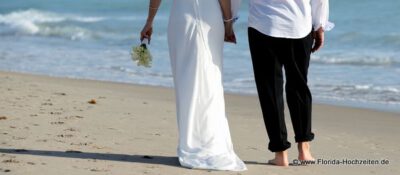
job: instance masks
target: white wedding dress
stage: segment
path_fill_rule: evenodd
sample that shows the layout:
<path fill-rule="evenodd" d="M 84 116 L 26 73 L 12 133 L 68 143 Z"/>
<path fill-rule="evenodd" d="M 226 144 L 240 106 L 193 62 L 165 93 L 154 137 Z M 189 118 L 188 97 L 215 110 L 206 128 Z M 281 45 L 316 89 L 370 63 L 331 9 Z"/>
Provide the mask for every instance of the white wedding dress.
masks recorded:
<path fill-rule="evenodd" d="M 222 18 L 221 8 L 218 0 L 174 0 L 171 12 L 168 30 L 168 41 L 176 95 L 178 128 L 179 132 L 179 136 L 178 155 L 180 164 L 185 167 L 192 168 L 220 170 L 242 171 L 247 169 L 245 165 L 238 157 L 233 150 L 229 128 L 225 112 L 225 106 L 222 81 L 222 66 L 224 35 L 224 26 Z"/>

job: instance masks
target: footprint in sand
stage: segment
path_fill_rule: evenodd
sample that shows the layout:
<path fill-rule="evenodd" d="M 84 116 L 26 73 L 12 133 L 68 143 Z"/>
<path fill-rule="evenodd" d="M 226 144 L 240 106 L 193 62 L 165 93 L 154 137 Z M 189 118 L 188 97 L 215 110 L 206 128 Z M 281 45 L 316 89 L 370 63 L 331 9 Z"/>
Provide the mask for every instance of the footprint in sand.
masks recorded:
<path fill-rule="evenodd" d="M 0 172 L 10 172 L 12 171 L 8 169 L 4 169 L 4 171 L 1 167 L 0 169 Z"/>
<path fill-rule="evenodd" d="M 61 92 L 56 92 L 52 94 L 55 94 L 53 95 L 65 96 L 68 94 Z"/>
<path fill-rule="evenodd" d="M 61 125 L 66 123 L 61 121 L 57 121 L 55 122 L 51 122 L 51 124 L 56 125 Z"/>
<path fill-rule="evenodd" d="M 57 135 L 57 137 L 66 138 L 70 138 L 75 136 L 71 134 L 59 134 L 61 135 Z"/>
<path fill-rule="evenodd" d="M 66 128 L 68 129 L 64 129 L 64 131 L 77 132 L 79 132 L 79 130 L 74 128 Z"/>
<path fill-rule="evenodd" d="M 35 165 L 35 163 L 33 162 L 27 162 L 27 164 L 31 165 Z"/>
<path fill-rule="evenodd" d="M 61 140 L 54 139 L 54 141 L 61 143 L 67 143 L 65 141 Z"/>
<path fill-rule="evenodd" d="M 63 113 L 61 112 L 50 112 L 51 115 L 61 115 Z"/>
<path fill-rule="evenodd" d="M 39 96 L 33 95 L 27 95 L 27 97 L 32 98 L 37 98 Z"/>
<path fill-rule="evenodd" d="M 90 170 L 90 171 L 95 172 L 107 172 L 110 170 L 103 169 L 93 168 L 91 169 Z"/>
<path fill-rule="evenodd" d="M 25 137 L 19 137 L 13 136 L 12 139 L 15 140 L 25 140 L 27 138 Z"/>
<path fill-rule="evenodd" d="M 258 148 L 252 147 L 247 147 L 248 150 L 260 150 Z"/>
<path fill-rule="evenodd" d="M 40 104 L 43 106 L 53 106 L 53 103 L 49 102 L 45 102 L 45 103 Z"/>
<path fill-rule="evenodd" d="M 55 109 L 57 110 L 65 112 L 65 110 L 62 106 L 61 108 Z"/>
<path fill-rule="evenodd" d="M 20 162 L 15 159 L 11 158 L 12 159 L 7 159 L 2 161 L 2 163 L 7 163 L 5 164 L 12 163 L 18 163 Z"/>
<path fill-rule="evenodd" d="M 67 116 L 63 118 L 67 120 L 76 119 L 81 119 L 85 117 L 79 116 Z"/>
<path fill-rule="evenodd" d="M 70 143 L 70 145 L 77 146 L 88 146 L 94 143 L 90 142 L 81 142 L 79 143 Z"/>
<path fill-rule="evenodd" d="M 99 146 L 95 145 L 93 145 L 92 148 L 97 149 L 108 149 L 108 147 Z"/>

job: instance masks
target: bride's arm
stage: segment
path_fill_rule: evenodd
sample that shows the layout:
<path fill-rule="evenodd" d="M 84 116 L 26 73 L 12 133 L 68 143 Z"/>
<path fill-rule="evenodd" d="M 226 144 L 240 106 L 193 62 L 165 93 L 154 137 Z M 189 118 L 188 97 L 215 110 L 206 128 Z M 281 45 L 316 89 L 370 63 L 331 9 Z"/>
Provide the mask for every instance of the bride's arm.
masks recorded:
<path fill-rule="evenodd" d="M 140 38 L 142 41 L 145 37 L 146 38 L 149 40 L 149 44 L 150 42 L 152 33 L 152 29 L 153 21 L 157 13 L 159 7 L 161 3 L 161 0 L 150 0 L 149 5 L 148 15 L 145 26 L 143 28 L 141 32 L 141 36 Z"/>
<path fill-rule="evenodd" d="M 219 0 L 221 7 L 224 21 L 233 20 L 233 17 L 231 9 L 231 0 Z"/>
<path fill-rule="evenodd" d="M 233 25 L 234 19 L 231 8 L 231 0 L 219 0 L 222 12 L 224 24 L 225 26 L 225 41 L 228 42 L 236 43 L 236 38 L 233 29 Z"/>

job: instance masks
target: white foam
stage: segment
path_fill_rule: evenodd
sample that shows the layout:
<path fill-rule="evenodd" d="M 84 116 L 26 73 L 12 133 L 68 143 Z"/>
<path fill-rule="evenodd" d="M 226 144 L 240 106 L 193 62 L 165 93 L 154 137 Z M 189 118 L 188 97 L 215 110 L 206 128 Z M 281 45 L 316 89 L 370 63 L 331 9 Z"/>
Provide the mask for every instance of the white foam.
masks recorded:
<path fill-rule="evenodd" d="M 371 89 L 372 85 L 355 85 L 355 89 L 362 90 L 367 90 Z"/>
<path fill-rule="evenodd" d="M 339 56 L 333 56 L 335 57 L 327 56 L 316 56 L 312 57 L 311 61 L 315 63 L 328 64 L 333 64 L 354 65 L 359 65 L 380 66 L 387 66 L 391 65 L 400 64 L 400 61 L 396 60 L 396 58 L 392 56 L 388 56 L 381 54 L 383 55 L 371 56 L 358 55 L 352 56 L 354 55 Z"/>
<path fill-rule="evenodd" d="M 50 32 L 48 27 L 44 27 L 39 24 L 48 23 L 57 23 L 69 20 L 72 21 L 82 22 L 89 23 L 101 21 L 105 19 L 104 17 L 92 17 L 80 16 L 68 14 L 61 14 L 50 12 L 42 11 L 34 9 L 30 9 L 26 10 L 16 11 L 3 15 L 0 15 L 0 24 L 4 24 L 9 26 L 15 29 L 20 33 L 33 35 L 36 34 L 43 34 L 45 35 L 49 33 L 56 33 L 54 32 Z M 83 34 L 78 32 L 78 36 Z M 59 31 L 59 29 L 55 29 Z M 73 38 L 75 37 L 70 37 Z"/>
<path fill-rule="evenodd" d="M 320 96 L 328 96 L 346 99 L 346 100 L 350 100 L 350 99 L 362 101 L 364 100 L 372 102 L 387 103 L 395 103 L 400 104 L 400 86 L 396 85 L 384 85 L 362 84 L 357 84 L 353 85 L 345 84 L 340 85 L 322 84 L 315 84 L 311 85 L 312 92 L 313 91 Z"/>
<path fill-rule="evenodd" d="M 389 86 L 385 87 L 373 87 L 373 90 L 384 92 L 385 92 L 400 93 L 400 88 L 392 87 Z"/>

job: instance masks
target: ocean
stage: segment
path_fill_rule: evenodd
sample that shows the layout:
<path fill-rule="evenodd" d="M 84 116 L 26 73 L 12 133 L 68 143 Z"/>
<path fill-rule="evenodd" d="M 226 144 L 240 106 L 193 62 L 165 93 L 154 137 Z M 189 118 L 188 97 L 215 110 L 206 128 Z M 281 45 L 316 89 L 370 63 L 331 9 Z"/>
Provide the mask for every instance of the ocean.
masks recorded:
<path fill-rule="evenodd" d="M 149 85 L 168 87 L 172 87 L 173 83 L 168 55 L 167 36 L 167 24 L 172 0 L 164 0 L 154 23 L 154 32 L 152 42 L 149 47 L 153 56 L 153 66 L 149 68 L 137 67 L 130 58 L 131 47 L 139 44 L 139 33 L 146 19 L 148 6 L 148 0 L 116 0 L 110 1 L 92 0 L 14 0 L 0 2 L 0 70 L 18 72 L 83 79 L 89 79 Z M 330 0 L 330 18 L 337 26 L 331 31 L 326 33 L 326 44 L 322 51 L 312 55 L 311 65 L 309 72 L 309 83 L 313 96 L 314 101 L 322 103 L 395 111 L 400 112 L 400 9 L 400 1 L 396 0 L 377 1 L 373 0 Z M 235 25 L 238 44 L 226 44 L 224 52 L 224 86 L 226 92 L 255 95 L 256 91 L 247 39 L 247 0 L 243 0 L 239 19 Z"/>

